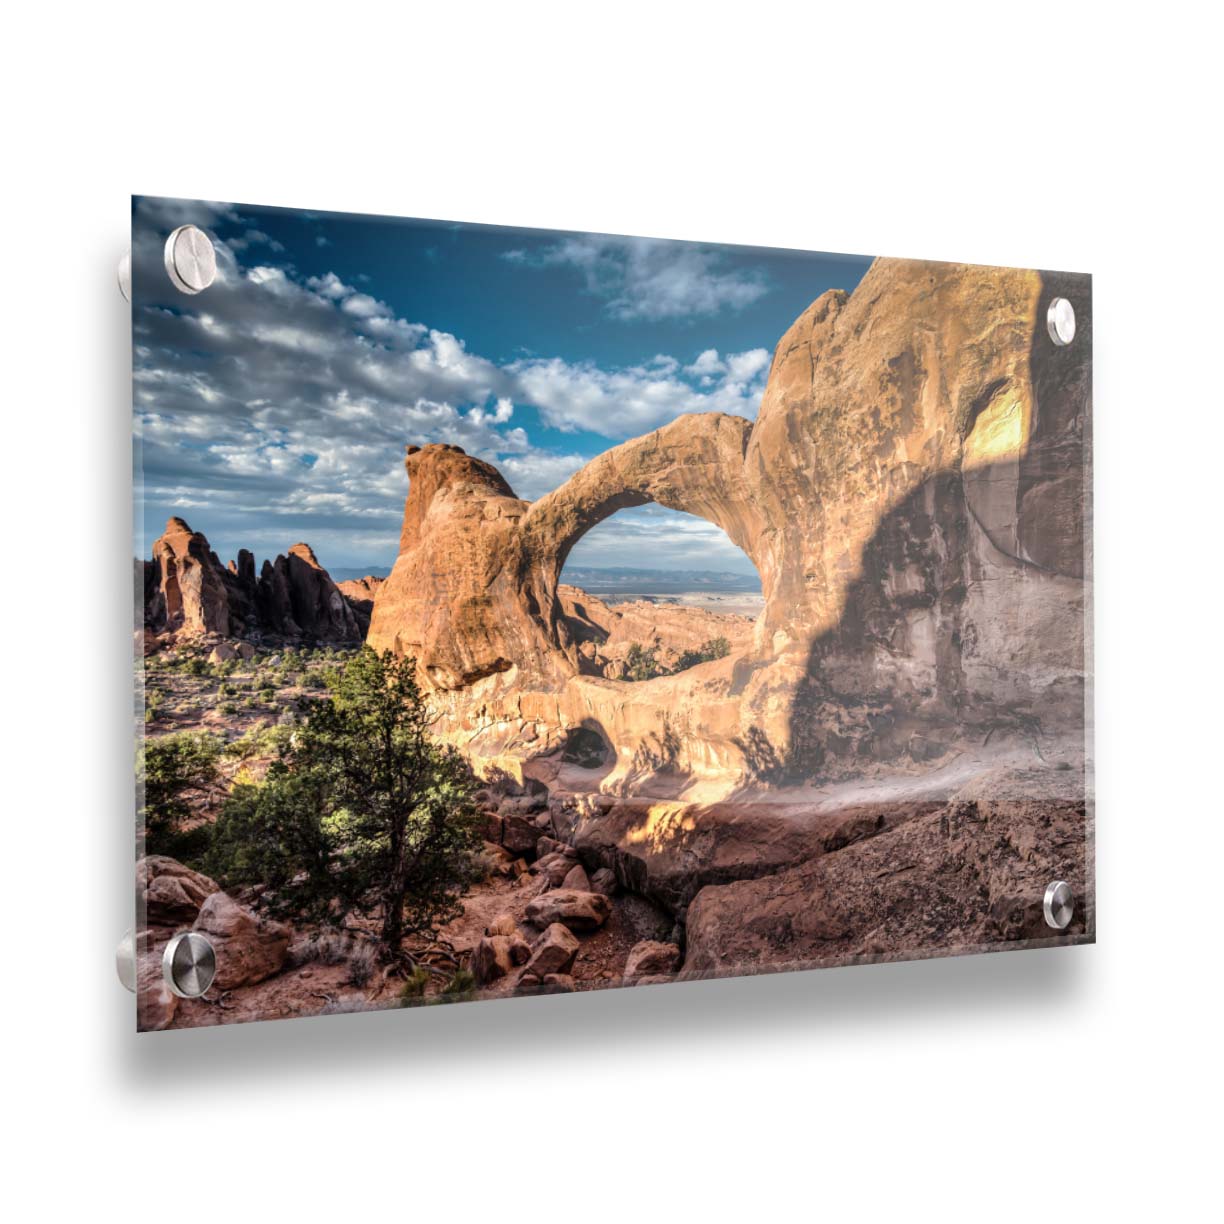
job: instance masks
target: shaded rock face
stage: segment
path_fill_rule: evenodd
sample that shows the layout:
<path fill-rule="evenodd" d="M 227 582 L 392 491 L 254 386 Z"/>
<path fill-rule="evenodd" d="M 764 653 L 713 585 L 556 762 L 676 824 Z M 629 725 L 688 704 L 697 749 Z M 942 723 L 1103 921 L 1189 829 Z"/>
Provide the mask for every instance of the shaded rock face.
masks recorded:
<path fill-rule="evenodd" d="M 156 633 L 213 634 L 236 638 L 268 633 L 283 637 L 338 643 L 362 641 L 365 632 L 356 613 L 306 544 L 297 544 L 273 562 L 265 562 L 257 579 L 253 554 L 241 549 L 237 559 L 224 568 L 203 535 L 194 531 L 181 519 L 173 517 L 153 547 L 153 560 L 144 564 L 145 627 Z"/>
<path fill-rule="evenodd" d="M 278 556 L 274 563 L 264 562 L 257 594 L 257 602 L 262 622 L 287 636 L 300 636 L 316 640 L 341 642 L 362 640 L 357 619 L 347 601 L 322 567 L 308 545 L 300 543 L 292 546 L 287 555 Z"/>
<path fill-rule="evenodd" d="M 371 575 L 360 579 L 343 581 L 335 585 L 348 603 L 353 612 L 363 639 L 368 631 L 375 596 L 384 581 L 381 577 Z"/>
<path fill-rule="evenodd" d="M 1050 880 L 1067 880 L 1078 902 L 1071 926 L 1058 937 L 1081 938 L 1094 927 L 1087 819 L 1081 777 L 1059 772 L 1029 771 L 981 776 L 939 808 L 832 854 L 822 855 L 764 878 L 702 888 L 689 908 L 684 976 L 711 976 L 757 970 L 813 967 L 903 955 L 944 954 L 1048 940 L 1057 935 L 1044 922 L 1041 899 Z"/>
<path fill-rule="evenodd" d="M 416 657 L 440 715 L 436 728 L 483 768 L 507 770 L 563 749 L 571 732 L 583 727 L 606 743 L 611 767 L 598 785 L 607 792 L 668 795 L 703 783 L 726 794 L 746 784 L 786 785 L 850 775 L 880 764 L 930 762 L 988 735 L 1083 735 L 1086 475 L 1090 403 L 1091 301 L 1087 276 L 878 259 L 853 294 L 826 292 L 801 315 L 778 343 L 757 421 L 710 413 L 688 416 L 601 454 L 556 491 L 532 504 L 519 499 L 495 468 L 450 446 L 409 447 L 409 485 L 399 559 L 375 600 L 368 642 Z M 616 510 L 652 501 L 714 522 L 752 559 L 762 579 L 766 609 L 728 657 L 642 684 L 618 683 L 591 662 L 591 630 L 558 576 L 575 541 Z M 1072 346 L 1055 347 L 1043 321 L 1054 296 L 1071 299 L 1079 328 Z"/>

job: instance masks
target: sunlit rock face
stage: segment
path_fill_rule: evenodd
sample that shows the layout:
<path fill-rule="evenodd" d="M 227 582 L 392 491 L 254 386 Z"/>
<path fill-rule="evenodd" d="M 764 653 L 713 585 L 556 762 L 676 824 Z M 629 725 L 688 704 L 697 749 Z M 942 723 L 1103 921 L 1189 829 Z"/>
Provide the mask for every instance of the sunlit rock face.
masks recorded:
<path fill-rule="evenodd" d="M 438 732 L 468 751 L 478 766 L 556 776 L 569 733 L 581 727 L 608 745 L 606 764 L 586 785 L 620 794 L 715 799 L 739 788 L 801 785 L 888 768 L 923 768 L 985 738 L 1083 737 L 1086 449 L 1090 401 L 1091 302 L 1088 277 L 878 259 L 851 296 L 832 290 L 814 301 L 778 342 L 757 422 L 718 414 L 691 415 L 607 451 L 535 504 L 520 500 L 496 469 L 449 446 L 411 447 L 406 462 L 410 484 L 399 558 L 376 597 L 367 641 L 415 657 L 439 713 Z M 590 673 L 583 629 L 557 586 L 565 558 L 580 537 L 616 510 L 652 501 L 714 522 L 752 559 L 761 576 L 766 605 L 750 636 L 738 639 L 730 657 L 634 685 Z M 1073 303 L 1078 330 L 1071 346 L 1055 346 L 1044 319 L 1054 296 Z"/>

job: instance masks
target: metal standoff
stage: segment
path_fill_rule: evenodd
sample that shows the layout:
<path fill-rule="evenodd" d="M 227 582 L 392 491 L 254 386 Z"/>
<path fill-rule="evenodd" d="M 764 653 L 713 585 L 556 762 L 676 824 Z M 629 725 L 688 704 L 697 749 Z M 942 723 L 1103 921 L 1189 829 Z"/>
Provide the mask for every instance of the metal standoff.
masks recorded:
<path fill-rule="evenodd" d="M 184 998 L 194 998 L 203 995 L 212 984 L 216 971 L 216 959 L 214 947 L 205 936 L 193 931 L 177 935 L 167 944 L 163 954 L 162 965 L 164 981 L 173 993 Z"/>
<path fill-rule="evenodd" d="M 1075 337 L 1076 329 L 1075 310 L 1066 298 L 1057 297 L 1050 302 L 1047 313 L 1047 327 L 1054 344 L 1060 347 L 1070 345 Z"/>
<path fill-rule="evenodd" d="M 120 981 L 126 990 L 135 993 L 136 989 L 136 965 L 134 933 L 130 928 L 120 940 L 116 950 L 115 958 L 116 970 Z"/>
<path fill-rule="evenodd" d="M 118 286 L 123 297 L 127 302 L 131 303 L 131 252 L 129 248 L 121 257 L 118 263 L 117 272 Z"/>
<path fill-rule="evenodd" d="M 1074 915 L 1074 898 L 1070 887 L 1065 881 L 1054 881 L 1049 884 L 1045 892 L 1043 906 L 1045 921 L 1051 928 L 1061 931 L 1069 925 Z"/>
<path fill-rule="evenodd" d="M 169 235 L 164 248 L 164 262 L 167 273 L 174 286 L 183 293 L 192 295 L 200 293 L 212 284 L 216 276 L 216 254 L 212 242 L 202 230 L 192 225 L 185 225 L 176 229 Z"/>

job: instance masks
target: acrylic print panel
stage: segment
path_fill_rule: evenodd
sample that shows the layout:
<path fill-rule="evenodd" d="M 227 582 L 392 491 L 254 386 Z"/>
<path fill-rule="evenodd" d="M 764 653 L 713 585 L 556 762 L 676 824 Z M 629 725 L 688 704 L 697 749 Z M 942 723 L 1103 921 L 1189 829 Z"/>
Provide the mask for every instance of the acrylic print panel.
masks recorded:
<path fill-rule="evenodd" d="M 174 1028 L 1078 942 L 1094 937 L 1089 723 L 1091 280 L 1080 275 L 138 198 L 133 203 L 133 356 L 141 690 L 136 937 L 140 1028 Z M 170 940 L 193 930 L 216 970 L 203 995 L 175 995 L 162 964 Z M 1067 884 L 1070 907 L 1045 904 L 1050 884 Z"/>

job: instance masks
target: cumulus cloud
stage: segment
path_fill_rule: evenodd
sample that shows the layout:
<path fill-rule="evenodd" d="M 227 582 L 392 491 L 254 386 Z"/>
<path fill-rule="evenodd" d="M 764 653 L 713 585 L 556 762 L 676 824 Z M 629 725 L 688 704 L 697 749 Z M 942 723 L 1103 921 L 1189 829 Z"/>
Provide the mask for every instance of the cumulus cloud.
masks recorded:
<path fill-rule="evenodd" d="M 229 206 L 141 200 L 134 229 L 133 387 L 136 429 L 143 483 L 137 494 L 161 517 L 148 525 L 156 531 L 168 513 L 180 513 L 208 535 L 224 560 L 243 547 L 282 550 L 295 539 L 308 538 L 325 562 L 342 565 L 393 560 L 406 488 L 402 449 L 406 443 L 449 442 L 499 466 L 519 495 L 533 500 L 559 485 L 588 459 L 573 446 L 554 450 L 536 444 L 515 406 L 534 407 L 545 425 L 564 432 L 591 431 L 614 441 L 654 429 L 684 412 L 717 410 L 755 416 L 769 357 L 762 349 L 735 354 L 657 354 L 636 365 L 615 369 L 545 357 L 498 363 L 470 350 L 460 336 L 397 315 L 386 303 L 332 272 L 308 278 L 273 257 L 275 245 Z M 216 248 L 219 276 L 206 295 L 188 300 L 174 291 L 163 273 L 160 234 L 187 221 L 208 227 Z M 241 235 L 227 241 L 217 231 Z"/>
<path fill-rule="evenodd" d="M 732 355 L 706 373 L 702 354 L 686 373 L 699 366 L 700 387 L 678 376 L 679 363 L 671 362 L 608 370 L 590 363 L 572 364 L 557 358 L 519 360 L 507 368 L 516 378 L 522 399 L 536 406 L 546 423 L 562 431 L 593 430 L 612 438 L 628 438 L 661 426 L 682 413 L 716 411 L 755 417 L 770 356 L 764 349 Z"/>
<path fill-rule="evenodd" d="M 769 290 L 761 273 L 728 267 L 725 254 L 693 244 L 646 239 L 576 234 L 533 254 L 520 250 L 509 251 L 504 258 L 530 267 L 560 266 L 574 268 L 581 276 L 588 292 L 604 300 L 607 313 L 617 319 L 654 321 L 709 316 L 725 309 L 739 310 L 754 303 Z"/>

